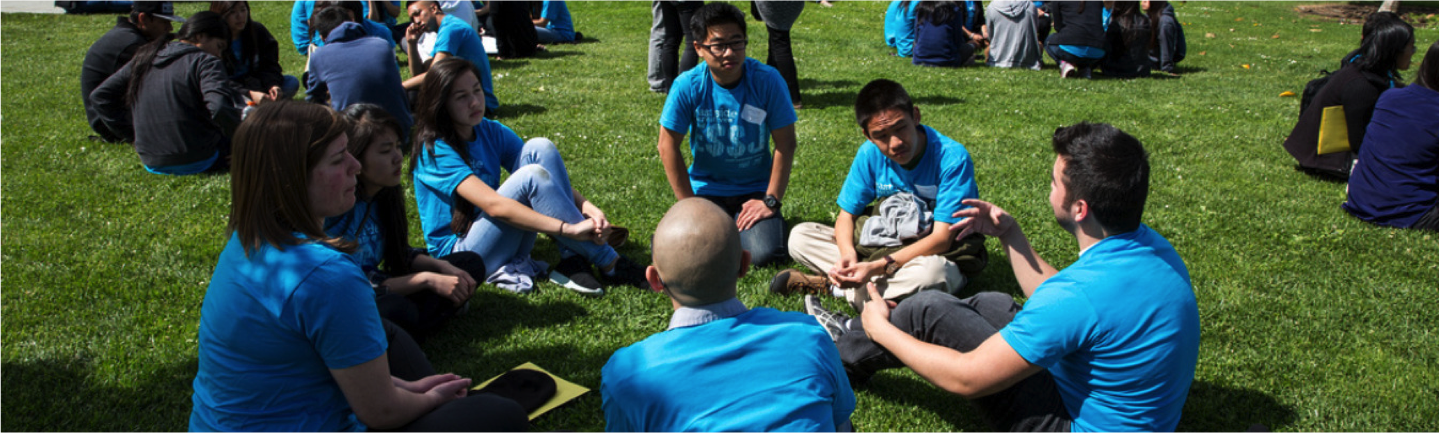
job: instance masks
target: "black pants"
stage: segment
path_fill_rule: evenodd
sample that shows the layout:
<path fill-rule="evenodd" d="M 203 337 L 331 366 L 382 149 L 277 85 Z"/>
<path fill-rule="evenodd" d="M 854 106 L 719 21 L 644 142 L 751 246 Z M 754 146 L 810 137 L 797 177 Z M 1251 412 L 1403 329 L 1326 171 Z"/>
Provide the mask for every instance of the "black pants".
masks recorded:
<path fill-rule="evenodd" d="M 1437 204 L 1432 209 L 1418 219 L 1411 228 L 1432 231 L 1439 231 L 1439 204 Z"/>
<path fill-rule="evenodd" d="M 797 80 L 797 71 L 793 55 L 790 31 L 767 27 L 769 48 L 766 64 L 775 68 L 786 82 L 793 105 L 800 105 L 802 101 Z"/>
<path fill-rule="evenodd" d="M 527 412 L 515 401 L 489 393 L 469 394 L 463 398 L 446 403 L 395 431 L 526 431 L 529 426 Z M 382 319 L 389 345 L 387 352 L 391 375 L 407 381 L 411 381 L 436 374 L 434 369 L 413 339 L 402 329 L 392 322 Z"/>
<path fill-rule="evenodd" d="M 402 328 L 416 340 L 422 342 L 435 333 L 444 322 L 455 315 L 462 307 L 430 290 L 423 290 L 407 295 L 388 294 L 377 297 L 375 301 L 381 317 L 392 322 Z M 483 282 L 487 273 L 481 257 L 473 252 L 457 252 L 441 258 L 471 275 L 478 282 Z"/>
<path fill-rule="evenodd" d="M 962 352 L 972 351 L 1010 322 L 1021 307 L 1008 295 L 996 292 L 985 292 L 962 300 L 941 291 L 922 291 L 901 302 L 891 314 L 891 322 L 901 330 L 923 341 L 947 347 Z M 1069 431 L 1071 420 L 1060 396 L 1055 381 L 1048 371 L 1041 371 L 1000 392 L 972 400 L 996 431 Z M 875 373 L 884 369 L 902 367 L 902 363 L 887 350 L 870 340 L 863 331 L 861 322 L 856 318 L 850 322 L 851 331 L 843 334 L 837 343 L 842 361 L 853 383 L 864 383 Z"/>
<path fill-rule="evenodd" d="M 662 15 L 677 18 L 664 21 L 666 38 L 660 48 L 661 72 L 664 78 L 663 89 L 667 92 L 674 80 L 679 74 L 692 68 L 698 63 L 698 57 L 694 47 L 690 26 L 690 22 L 695 12 L 703 5 L 703 1 L 667 1 L 656 1 Z M 674 35 L 683 35 L 682 39 Z"/>

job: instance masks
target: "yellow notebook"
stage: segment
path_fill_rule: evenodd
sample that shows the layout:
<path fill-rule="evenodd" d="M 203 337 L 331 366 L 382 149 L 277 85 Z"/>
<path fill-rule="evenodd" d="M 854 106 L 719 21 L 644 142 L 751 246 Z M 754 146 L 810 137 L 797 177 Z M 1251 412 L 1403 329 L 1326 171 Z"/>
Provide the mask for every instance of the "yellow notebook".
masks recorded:
<path fill-rule="evenodd" d="M 1330 106 L 1323 108 L 1318 140 L 1317 154 L 1322 155 L 1331 153 L 1349 151 L 1350 145 L 1346 119 L 1343 106 Z"/>

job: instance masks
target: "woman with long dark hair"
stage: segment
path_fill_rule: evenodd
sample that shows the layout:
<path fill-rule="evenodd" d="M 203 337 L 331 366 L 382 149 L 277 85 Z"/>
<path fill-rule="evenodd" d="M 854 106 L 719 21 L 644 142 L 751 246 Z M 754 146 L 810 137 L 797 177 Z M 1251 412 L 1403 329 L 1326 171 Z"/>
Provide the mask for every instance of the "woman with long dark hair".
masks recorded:
<path fill-rule="evenodd" d="M 445 320 L 455 315 L 467 302 L 477 286 L 474 276 L 485 276 L 485 266 L 480 256 L 471 252 L 459 252 L 437 259 L 410 247 L 401 169 L 403 161 L 400 123 L 380 106 L 372 104 L 353 104 L 343 112 L 350 125 L 348 150 L 362 165 L 355 194 L 357 204 L 347 213 L 326 219 L 325 228 L 328 235 L 354 242 L 357 249 L 351 254 L 365 272 L 374 291 L 381 317 L 394 322 L 422 342 Z"/>
<path fill-rule="evenodd" d="M 1363 139 L 1381 93 L 1404 85 L 1399 71 L 1409 69 L 1415 49 L 1415 40 L 1412 26 L 1400 20 L 1385 20 L 1374 26 L 1371 33 L 1364 38 L 1358 50 L 1346 57 L 1347 63 L 1333 74 L 1301 115 L 1293 130 L 1284 143 L 1284 147 L 1298 162 L 1301 168 L 1319 174 L 1347 179 L 1352 168 L 1354 159 L 1363 144 Z M 1318 154 L 1321 124 L 1326 123 L 1343 125 L 1347 133 L 1348 149 Z M 1343 122 L 1339 122 L 1337 116 L 1342 112 Z M 1325 110 L 1331 107 L 1342 107 L 1342 111 L 1333 109 Z"/>
<path fill-rule="evenodd" d="M 232 39 L 222 57 L 233 88 L 250 102 L 257 104 L 280 99 L 290 99 L 299 89 L 299 80 L 293 76 L 285 75 L 279 63 L 279 44 L 265 26 L 252 20 L 248 1 L 211 1 L 209 10 L 221 15 L 231 32 Z"/>
<path fill-rule="evenodd" d="M 1053 22 L 1054 33 L 1049 35 L 1045 43 L 1045 50 L 1059 65 L 1061 78 L 1077 77 L 1090 78 L 1092 69 L 1103 61 L 1106 55 L 1105 45 L 1106 39 L 1102 3 L 1092 1 L 1061 1 L 1048 4 Z"/>
<path fill-rule="evenodd" d="M 435 64 L 424 78 L 417 103 L 411 169 L 418 209 L 431 255 L 442 258 L 456 252 L 471 251 L 479 254 L 488 267 L 485 279 L 509 291 L 524 293 L 534 289 L 534 277 L 543 275 L 544 269 L 529 257 L 538 233 L 549 234 L 556 240 L 563 258 L 549 277 L 557 283 L 584 294 L 603 295 L 601 284 L 591 273 L 591 264 L 598 268 L 605 282 L 647 288 L 642 268 L 607 245 L 619 228 L 611 226 L 604 212 L 571 187 L 569 173 L 553 142 L 540 137 L 524 142 L 509 127 L 484 117 L 485 105 L 479 70 L 467 60 L 453 56 Z M 501 169 L 511 174 L 501 185 Z"/>
<path fill-rule="evenodd" d="M 1106 56 L 1101 66 L 1103 73 L 1108 76 L 1123 78 L 1144 77 L 1150 75 L 1151 67 L 1149 56 L 1149 48 L 1154 39 L 1153 26 L 1149 16 L 1140 11 L 1140 1 L 1114 1 L 1110 17 L 1111 22 L 1106 33 L 1107 43 Z"/>
<path fill-rule="evenodd" d="M 129 63 L 101 84 L 91 95 L 102 120 L 114 130 L 123 130 L 134 139 L 134 146 L 145 168 L 152 173 L 182 175 L 227 169 L 231 135 L 239 120 L 238 97 L 230 87 L 220 59 L 231 38 L 230 29 L 218 13 L 203 11 L 191 16 L 175 36 L 168 35 L 141 47 Z M 132 113 L 133 129 L 119 117 Z"/>
<path fill-rule="evenodd" d="M 1347 200 L 1342 207 L 1356 217 L 1371 223 L 1388 226 L 1439 231 L 1439 115 L 1439 43 L 1435 42 L 1428 49 L 1412 85 L 1384 92 L 1377 101 L 1372 120 L 1366 130 L 1363 147 L 1358 151 L 1357 161 L 1348 182 Z"/>
<path fill-rule="evenodd" d="M 916 9 L 915 28 L 915 38 L 912 63 L 916 65 L 954 67 L 970 64 L 979 48 L 976 41 L 964 26 L 969 11 L 958 2 L 950 1 L 921 1 Z"/>

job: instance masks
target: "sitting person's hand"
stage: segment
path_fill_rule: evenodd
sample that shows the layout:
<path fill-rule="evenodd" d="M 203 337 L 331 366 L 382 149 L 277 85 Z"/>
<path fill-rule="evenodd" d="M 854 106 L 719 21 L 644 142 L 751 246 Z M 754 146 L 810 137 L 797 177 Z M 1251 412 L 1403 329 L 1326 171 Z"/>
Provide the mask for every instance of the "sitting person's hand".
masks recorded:
<path fill-rule="evenodd" d="M 956 233 L 955 240 L 961 239 L 973 233 L 978 233 L 986 235 L 999 237 L 1006 234 L 1017 225 L 1012 215 L 1001 208 L 990 203 L 976 199 L 966 199 L 961 202 L 971 207 L 955 212 L 951 216 L 962 219 L 949 227 L 950 233 Z"/>

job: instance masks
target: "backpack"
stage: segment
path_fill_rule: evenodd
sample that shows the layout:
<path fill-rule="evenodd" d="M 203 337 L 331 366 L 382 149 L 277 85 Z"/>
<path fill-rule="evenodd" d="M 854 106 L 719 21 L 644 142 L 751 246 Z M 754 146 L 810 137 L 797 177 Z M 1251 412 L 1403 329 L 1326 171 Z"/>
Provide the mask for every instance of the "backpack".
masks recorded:
<path fill-rule="evenodd" d="M 1320 73 L 1321 76 L 1310 81 L 1306 84 L 1301 94 L 1300 109 L 1301 117 L 1319 91 L 1328 83 L 1332 76 L 1331 72 L 1327 70 L 1321 70 Z"/>

